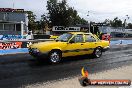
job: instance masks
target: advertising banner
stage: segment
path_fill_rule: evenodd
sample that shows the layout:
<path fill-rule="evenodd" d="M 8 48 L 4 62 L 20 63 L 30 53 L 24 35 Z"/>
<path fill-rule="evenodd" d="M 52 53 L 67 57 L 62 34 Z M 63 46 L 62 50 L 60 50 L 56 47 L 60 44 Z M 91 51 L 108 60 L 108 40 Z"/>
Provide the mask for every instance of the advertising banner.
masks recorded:
<path fill-rule="evenodd" d="M 0 49 L 4 49 L 2 50 L 9 49 L 14 49 L 21 48 L 22 42 L 12 42 L 10 43 L 0 43 Z"/>

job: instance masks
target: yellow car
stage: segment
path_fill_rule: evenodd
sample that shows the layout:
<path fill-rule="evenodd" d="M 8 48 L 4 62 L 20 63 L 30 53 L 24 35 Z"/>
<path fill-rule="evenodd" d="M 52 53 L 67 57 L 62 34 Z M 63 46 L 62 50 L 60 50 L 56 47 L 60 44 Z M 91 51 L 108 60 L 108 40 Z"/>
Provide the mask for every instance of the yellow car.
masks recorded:
<path fill-rule="evenodd" d="M 55 39 L 59 37 L 57 36 L 51 35 L 50 38 L 51 39 Z"/>
<path fill-rule="evenodd" d="M 42 42 L 30 45 L 29 48 L 29 54 L 33 56 L 38 58 L 41 57 L 45 58 L 48 57 L 48 60 L 52 63 L 57 63 L 61 61 L 62 57 L 74 56 L 81 55 L 92 54 L 96 57 L 99 58 L 102 54 L 102 52 L 107 50 L 108 48 L 109 50 L 109 41 L 100 40 L 99 38 L 91 33 L 77 32 L 68 32 L 70 33 L 66 33 L 59 36 L 56 40 L 52 41 Z"/>

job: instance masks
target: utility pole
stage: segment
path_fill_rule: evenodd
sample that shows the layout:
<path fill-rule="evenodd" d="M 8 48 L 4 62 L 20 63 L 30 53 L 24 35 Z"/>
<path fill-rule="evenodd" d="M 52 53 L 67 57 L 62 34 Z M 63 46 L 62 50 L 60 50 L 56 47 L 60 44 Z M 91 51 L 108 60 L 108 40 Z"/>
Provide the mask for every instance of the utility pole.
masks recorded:
<path fill-rule="evenodd" d="M 127 25 L 127 21 L 130 17 L 127 15 L 126 14 L 126 19 L 124 21 L 124 26 L 126 29 Z"/>
<path fill-rule="evenodd" d="M 128 25 L 127 23 L 127 19 L 128 20 L 131 18 L 127 15 L 126 14 L 126 19 L 124 21 L 124 29 L 126 29 Z M 128 34 L 125 33 L 123 37 L 124 37 Z"/>
<path fill-rule="evenodd" d="M 90 20 L 88 21 L 89 29 L 89 34 L 90 32 Z M 90 15 L 89 14 L 89 10 L 87 15 L 89 18 Z"/>
<path fill-rule="evenodd" d="M 15 4 L 14 0 L 13 1 L 13 10 L 15 8 Z"/>

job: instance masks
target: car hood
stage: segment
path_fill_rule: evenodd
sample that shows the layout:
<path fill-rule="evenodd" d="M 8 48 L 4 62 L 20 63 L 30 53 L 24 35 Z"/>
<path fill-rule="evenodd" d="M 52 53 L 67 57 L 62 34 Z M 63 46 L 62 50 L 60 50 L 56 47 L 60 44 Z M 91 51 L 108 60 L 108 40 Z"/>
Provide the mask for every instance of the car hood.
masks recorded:
<path fill-rule="evenodd" d="M 40 49 L 44 47 L 50 48 L 48 47 L 54 47 L 61 46 L 63 43 L 63 45 L 67 43 L 65 42 L 60 42 L 52 41 L 49 41 L 45 42 L 41 42 L 30 45 L 30 48 L 36 48 Z"/>

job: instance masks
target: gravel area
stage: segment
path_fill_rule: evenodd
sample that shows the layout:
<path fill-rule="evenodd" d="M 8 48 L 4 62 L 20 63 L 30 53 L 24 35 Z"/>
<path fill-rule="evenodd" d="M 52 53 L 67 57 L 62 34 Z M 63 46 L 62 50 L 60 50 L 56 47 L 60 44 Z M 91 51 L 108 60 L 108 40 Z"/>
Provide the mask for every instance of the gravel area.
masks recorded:
<path fill-rule="evenodd" d="M 89 74 L 89 78 L 92 79 L 128 79 L 132 80 L 132 65 L 128 65 L 130 66 L 126 66 L 118 68 L 117 68 L 110 70 L 105 71 L 92 74 Z M 63 79 L 54 81 L 47 82 L 45 83 L 41 83 L 29 85 L 23 86 L 23 88 L 84 88 L 84 87 L 83 87 L 80 85 L 78 80 L 79 76 L 78 77 L 70 78 Z M 105 86 L 107 87 L 101 86 L 89 86 L 85 87 L 86 88 L 132 88 L 132 85 L 128 87 L 127 86 L 123 87 L 123 86 L 121 87 L 117 86 L 111 87 L 113 86 Z"/>

